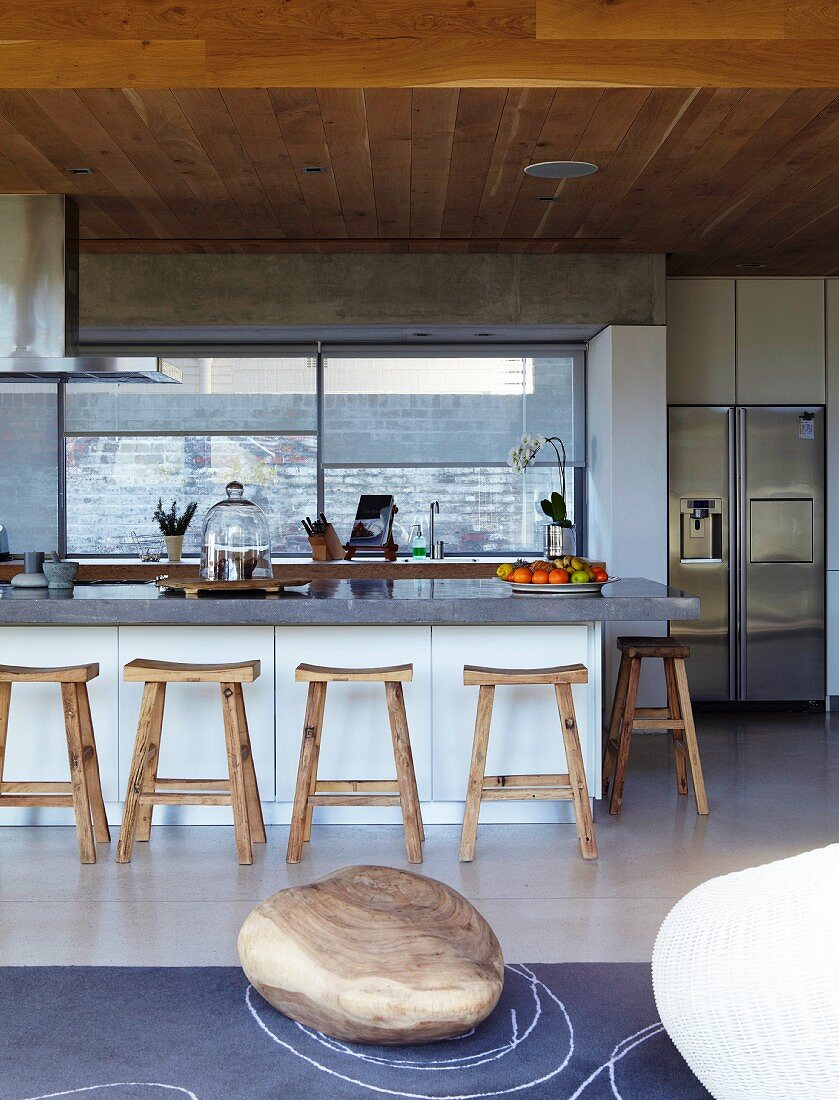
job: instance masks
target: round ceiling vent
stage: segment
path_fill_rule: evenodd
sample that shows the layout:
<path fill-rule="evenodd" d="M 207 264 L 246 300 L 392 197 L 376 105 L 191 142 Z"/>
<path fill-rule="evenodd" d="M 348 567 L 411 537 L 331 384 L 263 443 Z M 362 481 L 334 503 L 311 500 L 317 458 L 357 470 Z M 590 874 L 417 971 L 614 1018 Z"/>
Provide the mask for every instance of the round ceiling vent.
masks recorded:
<path fill-rule="evenodd" d="M 598 166 L 590 162 L 578 161 L 547 161 L 528 165 L 524 170 L 525 174 L 539 178 L 550 179 L 570 179 L 585 176 L 598 171 Z"/>

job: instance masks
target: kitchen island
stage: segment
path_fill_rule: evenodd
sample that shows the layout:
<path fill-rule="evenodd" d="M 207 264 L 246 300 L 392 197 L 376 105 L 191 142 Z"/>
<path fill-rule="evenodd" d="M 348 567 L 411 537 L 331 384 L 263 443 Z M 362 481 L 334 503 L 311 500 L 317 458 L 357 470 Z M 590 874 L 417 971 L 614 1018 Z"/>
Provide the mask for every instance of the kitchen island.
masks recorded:
<path fill-rule="evenodd" d="M 460 821 L 468 769 L 477 692 L 462 685 L 462 664 L 532 667 L 580 662 L 589 667 L 589 683 L 573 689 L 590 794 L 599 796 L 602 716 L 602 627 L 605 622 L 657 623 L 699 618 L 699 599 L 644 579 L 618 580 L 594 596 L 515 595 L 507 585 L 494 579 L 434 579 L 316 580 L 275 598 L 165 596 L 147 584 L 77 586 L 72 594 L 29 592 L 0 585 L 0 663 L 58 665 L 96 661 L 101 675 L 89 684 L 105 799 L 114 824 L 119 818 L 139 709 L 140 685 L 122 683 L 121 666 L 136 657 L 201 662 L 260 659 L 263 675 L 245 690 L 255 762 L 267 823 L 288 823 L 307 692 L 293 677 L 298 662 L 357 666 L 413 662 L 415 679 L 404 687 L 419 789 L 428 824 Z M 327 778 L 389 778 L 394 773 L 387 718 L 380 684 L 336 684 L 326 707 L 320 775 Z M 548 689 L 517 687 L 497 691 L 487 770 L 498 774 L 565 771 L 553 692 Z M 160 775 L 224 776 L 226 766 L 217 689 L 210 685 L 174 685 L 167 697 Z M 18 685 L 13 692 L 5 779 L 65 780 L 66 758 L 59 693 L 52 685 Z M 496 803 L 482 808 L 482 821 L 564 821 L 570 808 L 564 803 Z M 318 809 L 316 822 L 397 822 L 397 808 L 339 808 Z M 229 823 L 229 811 L 215 807 L 160 807 L 156 822 Z M 70 822 L 69 811 L 41 808 L 6 811 L 3 823 Z"/>

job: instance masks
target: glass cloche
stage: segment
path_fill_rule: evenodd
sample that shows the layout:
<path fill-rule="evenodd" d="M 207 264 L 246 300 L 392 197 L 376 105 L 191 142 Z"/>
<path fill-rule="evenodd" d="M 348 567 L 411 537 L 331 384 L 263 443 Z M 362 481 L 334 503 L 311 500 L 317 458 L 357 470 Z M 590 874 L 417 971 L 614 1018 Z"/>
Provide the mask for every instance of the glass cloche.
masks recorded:
<path fill-rule="evenodd" d="M 200 578 L 212 580 L 244 580 L 260 578 L 272 578 L 271 547 L 268 518 L 259 506 L 244 498 L 244 487 L 239 481 L 231 481 L 226 487 L 227 499 L 218 502 L 207 511 L 203 524 Z"/>

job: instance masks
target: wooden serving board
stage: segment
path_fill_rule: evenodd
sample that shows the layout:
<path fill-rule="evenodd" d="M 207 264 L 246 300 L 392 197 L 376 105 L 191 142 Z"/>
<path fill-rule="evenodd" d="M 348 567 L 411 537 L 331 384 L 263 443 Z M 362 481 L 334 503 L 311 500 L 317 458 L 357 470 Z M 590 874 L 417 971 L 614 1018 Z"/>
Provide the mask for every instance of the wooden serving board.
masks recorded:
<path fill-rule="evenodd" d="M 200 579 L 174 579 L 164 576 L 156 579 L 155 583 L 160 590 L 183 591 L 188 599 L 197 598 L 200 592 L 227 593 L 260 591 L 265 593 L 267 598 L 277 598 L 286 587 L 298 587 L 308 583 L 310 579 L 292 578 L 270 579 L 264 578 L 230 581 L 219 581 Z"/>

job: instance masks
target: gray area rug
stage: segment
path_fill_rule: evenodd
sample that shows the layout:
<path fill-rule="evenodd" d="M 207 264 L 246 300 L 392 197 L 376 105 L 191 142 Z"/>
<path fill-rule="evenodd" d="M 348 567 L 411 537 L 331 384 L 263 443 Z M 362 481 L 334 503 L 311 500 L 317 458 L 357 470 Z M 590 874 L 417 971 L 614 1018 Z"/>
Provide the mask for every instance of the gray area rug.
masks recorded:
<path fill-rule="evenodd" d="M 534 1100 L 690 1100 L 709 1096 L 685 1064 L 657 1021 L 648 965 L 563 965 L 508 966 L 504 994 L 495 1012 L 482 1026 L 457 1039 L 419 1047 L 385 1048 L 348 1045 L 303 1028 L 268 1006 L 236 968 L 0 968 L 0 1097 L 4 1100 L 32 1100 L 68 1096 L 94 1100 L 353 1100 L 399 1097 L 409 1100 L 459 1100 L 511 1096 Z"/>

